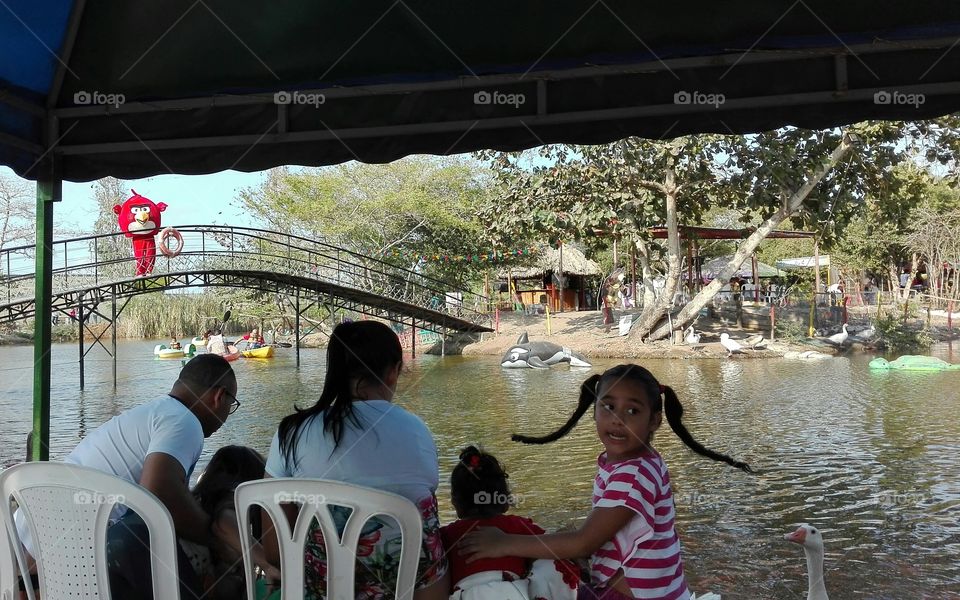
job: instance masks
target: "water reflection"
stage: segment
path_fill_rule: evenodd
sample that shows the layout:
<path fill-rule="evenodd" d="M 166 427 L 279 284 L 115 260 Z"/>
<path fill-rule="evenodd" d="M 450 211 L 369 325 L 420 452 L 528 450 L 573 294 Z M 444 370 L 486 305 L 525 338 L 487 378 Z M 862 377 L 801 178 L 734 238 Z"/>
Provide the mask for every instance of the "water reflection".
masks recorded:
<path fill-rule="evenodd" d="M 803 597 L 807 586 L 803 551 L 781 539 L 798 521 L 811 521 L 823 530 L 826 542 L 826 579 L 831 598 L 960 598 L 960 421 L 960 373 L 870 373 L 865 356 L 817 362 L 720 360 L 686 361 L 648 361 L 645 365 L 676 390 L 686 408 L 685 420 L 692 434 L 705 444 L 748 461 L 760 471 L 755 477 L 693 456 L 664 426 L 654 442 L 670 466 L 677 500 L 678 526 L 684 545 L 686 567 L 694 589 L 721 591 L 725 598 L 783 599 Z M 574 410 L 580 382 L 593 372 L 612 366 L 615 361 L 597 361 L 596 369 L 500 370 L 497 358 L 424 357 L 410 363 L 397 400 L 424 418 L 434 432 L 441 452 L 441 507 L 444 520 L 453 518 L 447 479 L 461 447 L 479 442 L 505 462 L 520 503 L 517 510 L 550 528 L 575 527 L 588 513 L 599 445 L 589 415 L 566 439 L 542 448 L 510 443 L 510 432 L 549 433 Z M 54 346 L 52 455 L 61 457 L 81 436 L 117 412 L 168 390 L 180 363 L 153 360 L 153 342 L 121 343 L 121 378 L 114 393 L 108 356 L 87 363 L 87 390 L 79 393 L 75 346 Z M 221 445 L 240 442 L 265 453 L 279 420 L 294 408 L 315 402 L 323 383 L 322 351 L 304 350 L 302 368 L 296 368 L 292 351 L 280 352 L 275 360 L 236 362 L 242 407 L 208 443 L 202 463 Z M 0 432 L 0 453 L 5 464 L 21 460 L 30 422 L 32 349 L 1 348 L 6 378 L 0 405 L 9 423 Z M 944 345 L 937 355 L 949 360 L 953 349 Z"/>

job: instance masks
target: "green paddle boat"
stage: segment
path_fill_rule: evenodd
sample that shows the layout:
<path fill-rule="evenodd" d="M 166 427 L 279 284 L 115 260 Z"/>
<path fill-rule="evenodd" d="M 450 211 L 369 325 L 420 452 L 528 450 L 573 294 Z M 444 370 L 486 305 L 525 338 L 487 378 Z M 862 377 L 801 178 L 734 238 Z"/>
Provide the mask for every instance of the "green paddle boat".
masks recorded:
<path fill-rule="evenodd" d="M 898 370 L 921 371 L 933 371 L 960 370 L 960 364 L 952 364 L 935 357 L 915 355 L 904 355 L 893 361 L 888 361 L 883 358 L 875 358 L 869 364 L 869 368 L 873 370 Z"/>

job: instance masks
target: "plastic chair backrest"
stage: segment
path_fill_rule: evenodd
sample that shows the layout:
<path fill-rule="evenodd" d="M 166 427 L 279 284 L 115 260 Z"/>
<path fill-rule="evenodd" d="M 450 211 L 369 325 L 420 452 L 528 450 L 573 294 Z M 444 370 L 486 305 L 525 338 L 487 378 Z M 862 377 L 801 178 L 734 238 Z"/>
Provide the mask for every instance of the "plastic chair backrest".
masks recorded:
<path fill-rule="evenodd" d="M 5 527 L 0 527 L 0 600 L 16 600 L 19 596 L 17 581 L 18 576 L 16 558 L 10 536 Z"/>
<path fill-rule="evenodd" d="M 305 542 L 312 519 L 316 516 L 326 545 L 327 567 L 327 600 L 355 600 L 355 566 L 358 542 L 365 522 L 375 514 L 393 518 L 400 527 L 402 538 L 396 593 L 397 600 L 411 600 L 415 584 L 422 539 L 422 518 L 416 506 L 404 497 L 374 489 L 338 482 L 316 479 L 275 478 L 242 483 L 235 491 L 235 501 L 247 577 L 248 599 L 254 599 L 253 565 L 250 553 L 253 539 L 249 522 L 250 507 L 260 505 L 275 525 L 279 542 L 282 578 L 281 597 L 285 600 L 303 599 Z M 351 512 L 341 538 L 328 508 L 332 505 L 350 508 Z M 289 503 L 301 504 L 292 530 L 281 506 Z"/>
<path fill-rule="evenodd" d="M 23 581 L 29 581 L 25 552 L 19 542 L 10 501 L 12 495 L 26 521 L 32 539 L 42 600 L 110 599 L 109 580 L 106 556 L 106 534 L 111 512 L 118 503 L 135 511 L 147 526 L 150 538 L 148 547 L 143 550 L 150 553 L 154 598 L 179 600 L 179 590 L 175 533 L 172 519 L 166 507 L 152 494 L 135 484 L 91 468 L 56 462 L 33 462 L 14 466 L 0 474 L 0 511 L 15 552 Z M 34 599 L 27 584 L 29 598 Z"/>

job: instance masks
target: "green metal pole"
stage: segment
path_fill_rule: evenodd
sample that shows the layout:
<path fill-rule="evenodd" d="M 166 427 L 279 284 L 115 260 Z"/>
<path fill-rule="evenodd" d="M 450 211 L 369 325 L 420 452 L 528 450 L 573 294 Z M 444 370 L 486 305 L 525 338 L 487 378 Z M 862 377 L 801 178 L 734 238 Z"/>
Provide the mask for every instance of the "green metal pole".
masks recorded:
<path fill-rule="evenodd" d="M 34 373 L 32 449 L 32 460 L 45 461 L 49 459 L 51 357 L 52 301 L 53 213 L 54 203 L 62 198 L 62 179 L 52 176 L 38 180 L 37 187 L 35 294 L 34 358 Z"/>

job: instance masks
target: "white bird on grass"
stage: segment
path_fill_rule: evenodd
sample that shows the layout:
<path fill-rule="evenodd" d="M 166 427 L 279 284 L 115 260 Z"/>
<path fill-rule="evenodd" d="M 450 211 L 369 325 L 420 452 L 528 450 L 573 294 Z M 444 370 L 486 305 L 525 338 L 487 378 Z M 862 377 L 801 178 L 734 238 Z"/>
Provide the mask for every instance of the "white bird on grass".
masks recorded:
<path fill-rule="evenodd" d="M 844 323 L 841 332 L 830 336 L 826 338 L 829 342 L 838 346 L 842 346 L 846 342 L 849 335 L 847 329 L 847 325 L 848 324 Z"/>
<path fill-rule="evenodd" d="M 804 548 L 807 562 L 808 586 L 807 600 L 829 600 L 825 587 L 823 570 L 824 550 L 822 534 L 814 527 L 803 523 L 797 530 L 792 533 L 783 535 L 786 540 L 799 544 Z"/>
<path fill-rule="evenodd" d="M 722 333 L 720 337 L 720 342 L 723 347 L 728 351 L 728 357 L 735 353 L 742 353 L 743 347 L 736 341 L 730 338 L 729 333 Z"/>
<path fill-rule="evenodd" d="M 692 324 L 686 331 L 684 342 L 689 345 L 698 344 L 701 338 L 701 334 L 697 334 Z"/>

